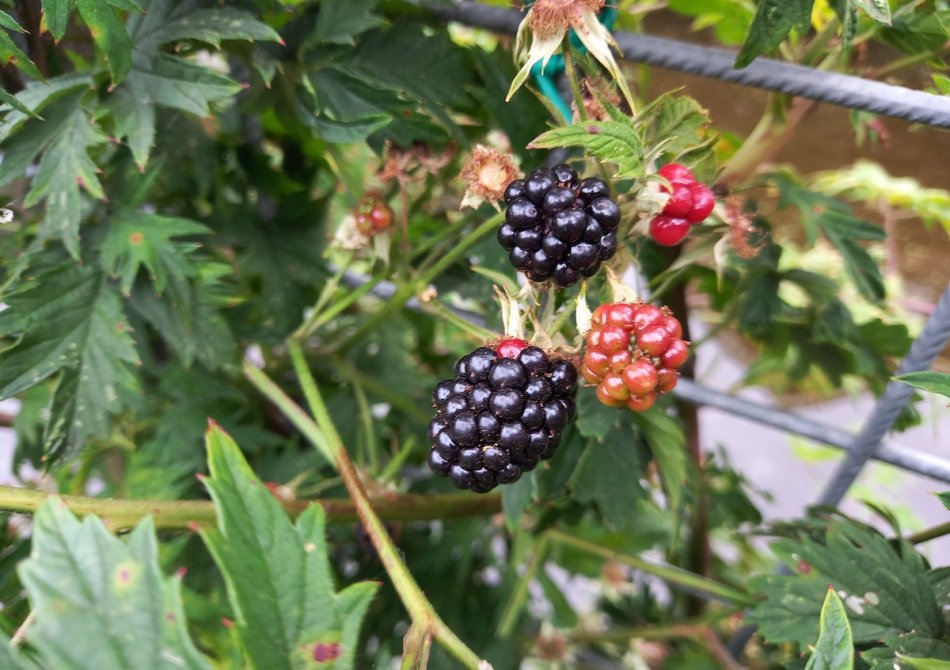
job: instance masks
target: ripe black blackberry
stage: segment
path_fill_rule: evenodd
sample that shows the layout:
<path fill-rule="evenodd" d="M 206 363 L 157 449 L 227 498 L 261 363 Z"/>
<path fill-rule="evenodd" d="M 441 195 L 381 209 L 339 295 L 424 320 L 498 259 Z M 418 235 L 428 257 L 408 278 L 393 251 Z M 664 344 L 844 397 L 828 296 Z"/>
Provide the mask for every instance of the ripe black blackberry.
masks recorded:
<path fill-rule="evenodd" d="M 499 243 L 508 251 L 511 264 L 534 282 L 554 281 L 558 286 L 565 287 L 575 284 L 580 278 L 594 276 L 602 262 L 614 256 L 617 246 L 616 230 L 620 219 L 620 207 L 610 198 L 609 186 L 600 179 L 590 178 L 579 181 L 576 172 L 569 165 L 562 164 L 552 168 L 538 168 L 526 180 L 518 179 L 509 183 L 504 196 L 507 204 L 506 219 L 497 232 Z"/>
<path fill-rule="evenodd" d="M 532 470 L 539 462 L 553 456 L 560 442 L 562 429 L 573 417 L 577 375 L 575 368 L 569 361 L 553 357 L 519 339 L 510 338 L 501 341 L 494 348 L 480 347 L 458 361 L 455 368 L 456 377 L 439 382 L 433 393 L 433 405 L 437 411 L 429 426 L 430 453 L 427 462 L 434 473 L 449 477 L 455 487 L 485 493 L 502 484 L 514 482 L 525 472 Z"/>

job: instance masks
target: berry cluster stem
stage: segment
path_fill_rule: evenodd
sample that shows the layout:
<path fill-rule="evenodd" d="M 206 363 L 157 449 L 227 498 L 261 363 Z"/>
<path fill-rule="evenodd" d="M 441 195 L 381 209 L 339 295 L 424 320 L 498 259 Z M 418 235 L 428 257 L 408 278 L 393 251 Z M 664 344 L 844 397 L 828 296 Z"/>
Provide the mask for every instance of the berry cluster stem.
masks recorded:
<path fill-rule="evenodd" d="M 371 503 L 358 473 L 345 449 L 298 343 L 292 339 L 287 344 L 292 363 L 313 416 L 312 418 L 271 380 L 265 373 L 248 362 L 244 366 L 245 375 L 258 390 L 274 403 L 314 446 L 337 468 L 354 504 L 357 513 L 392 583 L 415 625 L 428 632 L 467 668 L 478 670 L 487 666 L 442 620 L 411 574 Z"/>

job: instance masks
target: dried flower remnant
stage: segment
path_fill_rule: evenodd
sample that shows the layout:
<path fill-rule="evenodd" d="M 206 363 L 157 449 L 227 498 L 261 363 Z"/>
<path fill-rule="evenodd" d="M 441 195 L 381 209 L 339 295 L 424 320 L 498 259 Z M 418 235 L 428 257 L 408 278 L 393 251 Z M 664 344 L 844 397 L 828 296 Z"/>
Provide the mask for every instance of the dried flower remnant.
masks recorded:
<path fill-rule="evenodd" d="M 460 208 L 470 207 L 476 208 L 486 200 L 490 202 L 498 209 L 497 201 L 503 197 L 508 184 L 519 177 L 520 173 L 510 156 L 502 154 L 495 150 L 479 144 L 474 149 L 470 160 L 462 170 L 458 178 L 468 183 Z"/>
<path fill-rule="evenodd" d="M 752 241 L 758 232 L 751 215 L 744 209 L 742 199 L 736 196 L 732 196 L 726 199 L 726 219 L 729 226 L 731 245 L 738 256 L 744 259 L 749 259 L 758 255 L 763 245 L 762 241 L 754 242 Z"/>
<path fill-rule="evenodd" d="M 632 95 L 611 49 L 616 43 L 608 30 L 598 19 L 597 13 L 604 7 L 604 0 L 537 0 L 529 10 L 519 26 L 515 49 L 516 61 L 526 61 L 513 80 L 506 99 L 510 98 L 526 80 L 533 66 L 540 62 L 543 68 L 561 45 L 569 30 L 574 32 L 593 57 L 602 64 L 616 81 L 631 109 L 635 108 Z M 525 46 L 529 32 L 531 36 L 531 47 Z"/>

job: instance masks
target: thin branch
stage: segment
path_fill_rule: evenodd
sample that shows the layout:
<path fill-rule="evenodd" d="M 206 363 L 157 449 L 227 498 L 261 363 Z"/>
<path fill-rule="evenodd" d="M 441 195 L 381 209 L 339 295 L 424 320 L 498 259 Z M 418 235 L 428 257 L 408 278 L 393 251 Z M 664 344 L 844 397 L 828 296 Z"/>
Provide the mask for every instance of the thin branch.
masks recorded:
<path fill-rule="evenodd" d="M 23 513 L 34 513 L 43 502 L 52 497 L 61 499 L 74 514 L 81 515 L 98 515 L 111 529 L 119 531 L 130 529 L 146 516 L 151 516 L 157 528 L 168 530 L 190 530 L 216 527 L 216 518 L 213 503 L 205 500 L 168 500 L 108 499 L 69 495 L 49 494 L 39 490 L 0 486 L 0 510 Z M 436 495 L 412 494 L 374 496 L 371 501 L 381 517 L 388 521 L 404 521 L 455 518 L 474 516 L 488 516 L 501 511 L 501 500 L 499 495 L 444 494 Z M 319 499 L 285 501 L 281 503 L 290 516 L 295 517 L 315 503 L 323 508 L 329 521 L 345 523 L 358 520 L 357 508 L 349 498 L 323 498 Z"/>

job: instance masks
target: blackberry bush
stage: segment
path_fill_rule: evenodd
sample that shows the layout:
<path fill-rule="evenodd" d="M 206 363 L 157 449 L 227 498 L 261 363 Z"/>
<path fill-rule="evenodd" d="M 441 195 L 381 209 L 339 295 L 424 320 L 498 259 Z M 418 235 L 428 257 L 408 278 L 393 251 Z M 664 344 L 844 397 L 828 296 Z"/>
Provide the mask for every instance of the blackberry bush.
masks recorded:
<path fill-rule="evenodd" d="M 565 163 L 552 168 L 538 168 L 525 179 L 515 180 L 508 185 L 504 197 L 507 206 L 505 220 L 498 229 L 497 237 L 503 248 L 507 250 L 510 263 L 534 282 L 553 281 L 558 287 L 574 286 L 582 277 L 594 276 L 602 263 L 614 255 L 618 245 L 617 230 L 620 220 L 620 208 L 611 198 L 609 188 L 603 180 L 595 178 L 579 180 L 576 171 Z"/>
<path fill-rule="evenodd" d="M 427 463 L 434 473 L 449 477 L 455 487 L 485 493 L 502 484 L 511 483 L 555 454 L 561 439 L 561 431 L 574 416 L 577 373 L 571 361 L 550 355 L 520 339 L 507 338 L 490 347 L 480 347 L 457 361 L 455 368 L 455 377 L 438 383 L 433 393 L 433 403 L 436 413 L 429 426 L 430 450 Z"/>

